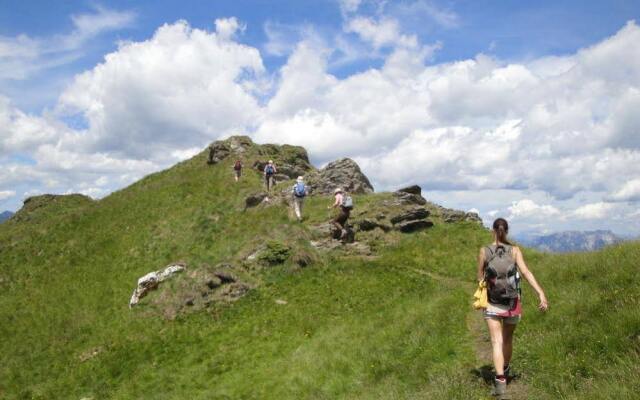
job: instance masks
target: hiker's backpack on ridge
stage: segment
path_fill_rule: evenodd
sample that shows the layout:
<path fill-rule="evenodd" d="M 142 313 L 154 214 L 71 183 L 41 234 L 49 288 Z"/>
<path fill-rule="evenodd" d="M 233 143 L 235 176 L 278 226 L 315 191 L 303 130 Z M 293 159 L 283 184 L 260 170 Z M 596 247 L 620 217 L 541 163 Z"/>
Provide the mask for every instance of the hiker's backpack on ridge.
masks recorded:
<path fill-rule="evenodd" d="M 298 184 L 297 182 L 294 188 L 294 195 L 299 198 L 302 198 L 306 196 L 306 189 L 304 183 L 300 182 Z"/>
<path fill-rule="evenodd" d="M 484 248 L 485 258 L 485 280 L 487 283 L 487 289 L 488 299 L 490 303 L 495 304 L 509 305 L 517 298 L 520 292 L 519 281 L 520 279 L 517 267 L 513 254 L 513 247 L 509 245 L 501 244 L 488 246 Z"/>
<path fill-rule="evenodd" d="M 240 170 L 242 169 L 242 165 L 241 161 L 237 160 L 239 161 L 236 161 L 234 166 L 234 170 Z"/>
<path fill-rule="evenodd" d="M 275 173 L 275 171 L 273 165 L 267 165 L 265 171 L 267 175 L 271 175 Z"/>
<path fill-rule="evenodd" d="M 347 209 L 351 210 L 353 207 L 353 200 L 350 195 L 345 195 L 342 201 L 342 202 L 341 206 Z"/>

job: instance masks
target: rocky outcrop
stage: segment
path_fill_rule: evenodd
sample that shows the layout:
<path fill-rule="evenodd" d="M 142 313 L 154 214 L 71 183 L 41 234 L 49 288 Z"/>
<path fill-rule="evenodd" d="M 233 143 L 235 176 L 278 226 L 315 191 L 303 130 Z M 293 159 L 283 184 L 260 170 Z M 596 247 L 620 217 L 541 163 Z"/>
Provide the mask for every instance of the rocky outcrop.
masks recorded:
<path fill-rule="evenodd" d="M 149 291 L 157 289 L 160 283 L 171 277 L 175 274 L 183 271 L 187 266 L 183 263 L 173 263 L 162 270 L 151 272 L 138 279 L 137 286 L 134 290 L 129 303 L 129 307 L 131 308 L 135 305 L 137 305 L 140 299 L 147 295 Z"/>
<path fill-rule="evenodd" d="M 374 189 L 368 179 L 362 172 L 356 162 L 348 158 L 344 158 L 327 164 L 324 168 L 309 176 L 307 180 L 312 192 L 316 194 L 333 194 L 335 188 L 339 187 L 352 194 L 362 194 L 373 193 Z"/>
<path fill-rule="evenodd" d="M 418 220 L 413 220 L 405 221 L 398 223 L 393 227 L 403 233 L 410 233 L 429 228 L 434 226 L 433 222 L 425 219 Z"/>
<path fill-rule="evenodd" d="M 426 219 L 431 213 L 423 207 L 413 207 L 415 208 L 404 209 L 390 217 L 390 221 L 393 225 L 394 229 L 404 233 L 410 233 L 429 228 L 433 226 L 433 222 Z"/>
<path fill-rule="evenodd" d="M 363 220 L 359 220 L 355 223 L 358 231 L 370 231 L 379 228 L 386 232 L 390 231 L 392 228 L 391 226 L 373 219 L 367 218 L 361 219 Z"/>
<path fill-rule="evenodd" d="M 439 206 L 436 207 L 439 209 L 439 215 L 445 223 L 454 223 L 467 221 L 468 222 L 473 222 L 477 223 L 482 224 L 482 220 L 478 214 L 474 212 L 466 212 L 459 210 L 450 209 Z"/>
<path fill-rule="evenodd" d="M 413 185 L 400 189 L 392 194 L 398 204 L 408 204 L 423 205 L 427 204 L 427 200 L 422 197 L 421 192 L 421 187 L 417 185 Z"/>
<path fill-rule="evenodd" d="M 260 192 L 262 193 L 258 193 L 250 195 L 245 198 L 245 209 L 256 207 L 267 199 L 268 195 L 266 192 Z"/>
<path fill-rule="evenodd" d="M 390 218 L 391 223 L 395 225 L 402 222 L 425 219 L 429 216 L 429 212 L 424 208 L 420 207 L 406 210 Z"/>
<path fill-rule="evenodd" d="M 216 141 L 210 145 L 208 149 L 209 151 L 207 160 L 207 164 L 214 164 L 218 163 L 227 157 L 228 157 L 231 152 L 231 149 L 228 143 L 221 141 Z"/>

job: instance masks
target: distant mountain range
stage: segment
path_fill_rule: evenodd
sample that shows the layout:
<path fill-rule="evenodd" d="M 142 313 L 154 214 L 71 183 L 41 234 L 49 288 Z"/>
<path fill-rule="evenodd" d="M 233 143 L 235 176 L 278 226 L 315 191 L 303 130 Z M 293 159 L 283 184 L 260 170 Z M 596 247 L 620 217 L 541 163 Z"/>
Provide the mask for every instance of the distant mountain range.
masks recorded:
<path fill-rule="evenodd" d="M 5 211 L 1 213 L 0 214 L 0 223 L 4 222 L 5 221 L 11 217 L 14 213 L 10 211 Z"/>
<path fill-rule="evenodd" d="M 608 230 L 597 230 L 595 231 L 572 231 L 560 232 L 547 235 L 527 236 L 519 237 L 518 241 L 525 246 L 532 247 L 544 252 L 571 252 L 592 251 L 600 249 L 606 246 L 621 242 L 623 238 Z"/>

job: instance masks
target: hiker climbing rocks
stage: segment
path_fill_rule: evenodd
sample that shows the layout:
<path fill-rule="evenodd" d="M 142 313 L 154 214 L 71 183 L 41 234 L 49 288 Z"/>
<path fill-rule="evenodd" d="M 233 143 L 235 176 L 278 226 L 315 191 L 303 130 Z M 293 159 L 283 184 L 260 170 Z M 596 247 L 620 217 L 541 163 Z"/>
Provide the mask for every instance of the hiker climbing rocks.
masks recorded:
<path fill-rule="evenodd" d="M 238 182 L 242 175 L 243 164 L 242 164 L 241 160 L 238 159 L 234 164 L 234 168 L 233 166 L 235 177 L 235 181 Z"/>
<path fill-rule="evenodd" d="M 264 169 L 265 185 L 266 183 L 267 192 L 270 192 L 271 188 L 275 185 L 275 174 L 277 173 L 277 169 L 272 160 L 269 160 L 267 164 Z"/>
<path fill-rule="evenodd" d="M 497 218 L 493 224 L 493 233 L 494 241 L 491 245 L 481 248 L 478 256 L 477 277 L 481 285 L 485 284 L 487 292 L 487 303 L 483 313 L 490 333 L 494 366 L 496 375 L 494 384 L 493 395 L 499 398 L 506 398 L 507 379 L 510 375 L 510 363 L 512 355 L 513 334 L 522 314 L 520 276 L 523 276 L 538 294 L 540 302 L 538 308 L 542 311 L 546 311 L 549 306 L 544 292 L 525 263 L 521 250 L 517 246 L 513 246 L 507 239 L 508 229 L 508 222 L 502 218 Z"/>
<path fill-rule="evenodd" d="M 299 176 L 296 181 L 292 188 L 293 202 L 294 211 L 297 219 L 301 222 L 302 220 L 302 210 L 304 199 L 307 194 L 307 189 L 302 176 Z"/>
<path fill-rule="evenodd" d="M 344 192 L 341 188 L 336 188 L 334 191 L 335 200 L 333 205 L 328 208 L 339 208 L 340 211 L 337 217 L 330 222 L 341 232 L 340 239 L 344 239 L 347 234 L 347 221 L 350 216 L 350 213 L 353 207 L 353 202 L 350 196 Z"/>

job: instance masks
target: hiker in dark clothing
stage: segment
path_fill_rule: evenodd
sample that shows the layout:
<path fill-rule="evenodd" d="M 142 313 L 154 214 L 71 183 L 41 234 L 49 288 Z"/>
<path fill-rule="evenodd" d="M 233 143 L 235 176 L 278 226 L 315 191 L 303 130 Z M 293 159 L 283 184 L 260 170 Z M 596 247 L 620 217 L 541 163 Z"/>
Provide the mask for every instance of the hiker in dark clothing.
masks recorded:
<path fill-rule="evenodd" d="M 275 184 L 275 174 L 277 173 L 277 169 L 272 160 L 269 160 L 267 164 L 264 169 L 265 184 L 266 184 L 267 191 L 269 194 L 271 189 Z"/>
<path fill-rule="evenodd" d="M 507 379 L 510 373 L 510 364 L 513 347 L 513 335 L 517 324 L 521 318 L 522 311 L 520 291 L 520 276 L 521 274 L 539 295 L 539 311 L 546 311 L 549 307 L 547 299 L 543 290 L 525 263 L 521 250 L 507 241 L 508 223 L 504 218 L 497 218 L 493 224 L 493 231 L 494 241 L 491 245 L 481 248 L 478 258 L 477 271 L 477 278 L 481 285 L 486 285 L 487 291 L 487 303 L 482 312 L 487 323 L 491 339 L 494 366 L 496 375 L 495 380 L 493 394 L 499 398 L 506 398 Z"/>
<path fill-rule="evenodd" d="M 350 196 L 346 195 L 341 188 L 336 188 L 334 192 L 335 200 L 333 205 L 328 208 L 339 208 L 340 210 L 339 215 L 330 222 L 341 232 L 340 239 L 344 239 L 347 234 L 347 229 L 346 231 L 347 224 L 353 204 Z"/>
<path fill-rule="evenodd" d="M 236 160 L 236 161 L 233 168 L 234 170 L 235 178 L 235 180 L 237 183 L 242 175 L 243 164 L 242 164 L 241 160 Z"/>

